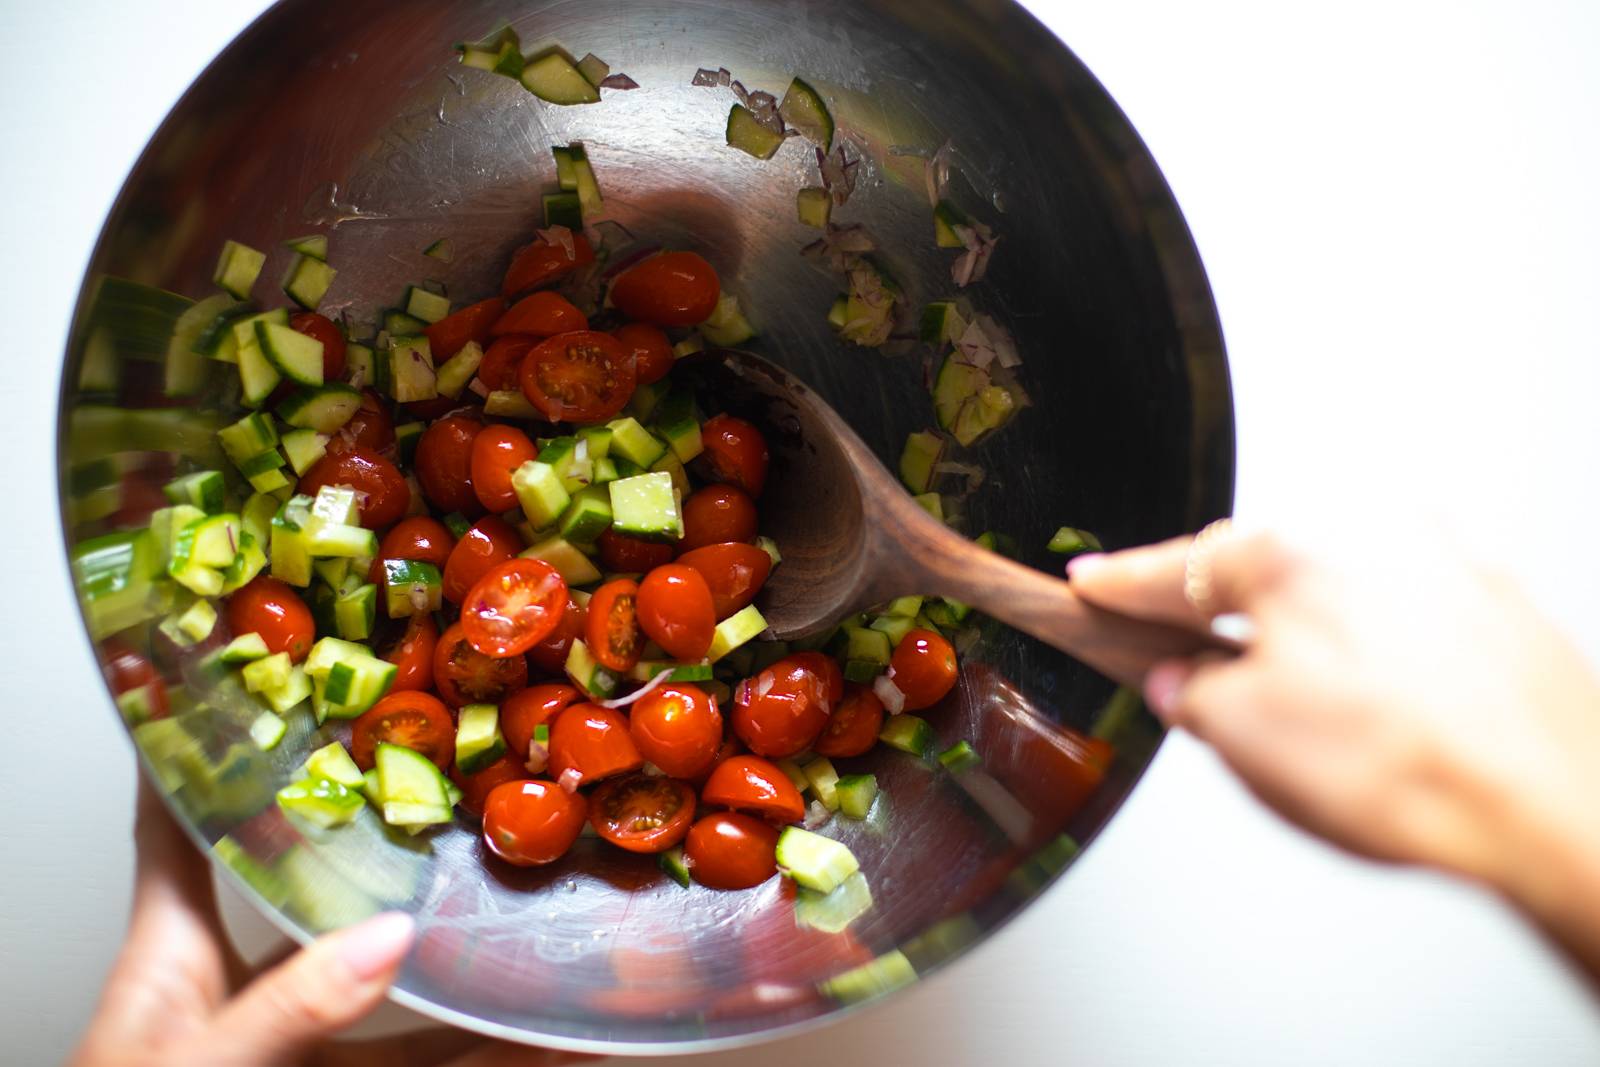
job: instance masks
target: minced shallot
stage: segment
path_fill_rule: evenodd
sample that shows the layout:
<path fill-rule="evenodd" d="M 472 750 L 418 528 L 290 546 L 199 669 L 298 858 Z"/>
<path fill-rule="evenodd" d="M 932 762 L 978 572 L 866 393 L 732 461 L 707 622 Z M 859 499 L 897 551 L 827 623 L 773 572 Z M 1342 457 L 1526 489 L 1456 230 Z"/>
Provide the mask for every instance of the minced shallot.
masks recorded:
<path fill-rule="evenodd" d="M 661 685 L 672 674 L 672 669 L 668 668 L 657 673 L 648 683 L 626 696 L 618 698 L 597 702 L 600 706 L 615 709 L 628 706 L 647 695 Z"/>
<path fill-rule="evenodd" d="M 897 715 L 903 712 L 905 704 L 905 694 L 899 689 L 888 675 L 884 674 L 877 677 L 874 681 L 872 687 L 874 692 L 890 713 Z"/>

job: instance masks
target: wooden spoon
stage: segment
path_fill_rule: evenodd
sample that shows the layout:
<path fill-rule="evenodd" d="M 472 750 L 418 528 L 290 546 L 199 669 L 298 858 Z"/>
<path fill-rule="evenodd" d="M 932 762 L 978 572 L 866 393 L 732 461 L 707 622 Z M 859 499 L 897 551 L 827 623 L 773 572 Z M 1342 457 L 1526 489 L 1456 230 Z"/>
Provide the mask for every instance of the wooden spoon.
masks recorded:
<path fill-rule="evenodd" d="M 760 501 L 763 529 L 776 540 L 783 557 L 760 595 L 759 605 L 775 639 L 791 640 L 813 635 L 848 615 L 905 595 L 935 595 L 955 599 L 1059 649 L 1121 683 L 1138 686 L 1150 666 L 1162 658 L 1220 647 L 1210 635 L 1119 615 L 1088 604 L 1074 595 L 1068 583 L 984 549 L 925 512 L 857 435 L 823 399 L 783 369 L 751 353 L 720 350 L 697 361 L 696 374 L 727 407 L 756 421 L 767 435 L 772 458 L 771 473 Z"/>

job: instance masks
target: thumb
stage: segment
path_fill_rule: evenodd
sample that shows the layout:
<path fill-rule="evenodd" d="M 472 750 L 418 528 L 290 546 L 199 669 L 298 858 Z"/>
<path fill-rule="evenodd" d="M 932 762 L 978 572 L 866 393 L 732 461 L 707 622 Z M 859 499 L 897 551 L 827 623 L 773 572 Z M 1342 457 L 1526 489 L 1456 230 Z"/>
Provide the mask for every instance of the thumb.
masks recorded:
<path fill-rule="evenodd" d="M 211 1022 L 211 1030 L 227 1039 L 214 1045 L 215 1050 L 227 1049 L 212 1061 L 220 1065 L 267 1067 L 298 1064 L 309 1049 L 372 1012 L 382 1000 L 415 938 L 415 922 L 407 913 L 391 912 L 378 915 L 353 927 L 324 936 L 257 979 L 218 1012 Z"/>

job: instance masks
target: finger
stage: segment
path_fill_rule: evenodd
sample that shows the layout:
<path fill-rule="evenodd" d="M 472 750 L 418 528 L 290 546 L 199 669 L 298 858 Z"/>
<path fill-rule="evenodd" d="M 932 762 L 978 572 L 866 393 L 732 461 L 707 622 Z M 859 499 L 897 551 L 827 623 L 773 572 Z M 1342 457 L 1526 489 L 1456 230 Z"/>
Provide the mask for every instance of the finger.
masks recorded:
<path fill-rule="evenodd" d="M 1265 593 L 1280 584 L 1301 562 L 1276 536 L 1266 533 L 1229 533 L 1212 540 L 1202 563 L 1209 573 L 1209 589 L 1198 609 L 1186 593 L 1194 539 L 1188 536 L 1110 554 L 1084 555 L 1069 562 L 1067 571 L 1075 593 L 1090 602 L 1117 613 L 1205 629 L 1211 618 L 1225 613 L 1250 612 Z"/>
<path fill-rule="evenodd" d="M 391 912 L 376 916 L 350 928 L 321 937 L 285 963 L 258 978 L 214 1017 L 211 1028 L 224 1052 L 212 1060 L 220 1066 L 269 1067 L 299 1063 L 308 1050 L 370 1013 L 381 1002 L 415 937 L 415 922 L 407 914 Z"/>
<path fill-rule="evenodd" d="M 1251 668 L 1245 658 L 1216 651 L 1189 658 L 1163 661 L 1152 668 L 1145 680 L 1146 705 L 1167 725 L 1184 729 L 1222 751 L 1237 730 L 1236 722 L 1250 714 L 1254 701 Z"/>
<path fill-rule="evenodd" d="M 311 1062 L 315 1067 L 543 1067 L 594 1060 L 602 1057 L 538 1048 L 490 1039 L 467 1031 L 441 1027 L 430 1030 L 410 1032 L 371 1040 L 333 1043 L 318 1049 Z"/>

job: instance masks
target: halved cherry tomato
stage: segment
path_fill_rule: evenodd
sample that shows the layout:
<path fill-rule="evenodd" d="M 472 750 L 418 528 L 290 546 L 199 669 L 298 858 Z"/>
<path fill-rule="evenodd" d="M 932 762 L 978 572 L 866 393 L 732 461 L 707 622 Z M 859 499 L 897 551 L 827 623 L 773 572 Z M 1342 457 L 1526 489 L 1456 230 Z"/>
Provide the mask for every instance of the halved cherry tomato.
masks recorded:
<path fill-rule="evenodd" d="M 537 457 L 538 451 L 532 440 L 519 428 L 502 425 L 489 425 L 477 435 L 472 444 L 470 463 L 470 474 L 473 490 L 484 508 L 495 513 L 501 513 L 518 507 L 518 499 L 511 482 L 512 475 L 524 463 Z"/>
<path fill-rule="evenodd" d="M 695 490 L 682 504 L 683 537 L 679 541 L 679 550 L 688 551 L 708 545 L 730 542 L 746 542 L 754 539 L 757 533 L 758 518 L 756 508 L 749 495 L 734 485 L 714 484 Z"/>
<path fill-rule="evenodd" d="M 574 233 L 571 254 L 560 243 L 550 243 L 540 240 L 520 248 L 514 255 L 502 285 L 502 292 L 507 296 L 513 296 L 550 283 L 579 268 L 594 263 L 594 252 L 588 240 L 581 233 Z"/>
<path fill-rule="evenodd" d="M 527 760 L 536 727 L 551 721 L 558 712 L 579 699 L 580 692 L 570 685 L 547 683 L 528 687 L 512 695 L 500 706 L 499 723 L 510 753 L 519 763 Z"/>
<path fill-rule="evenodd" d="M 800 822 L 805 816 L 805 803 L 800 793 L 784 772 L 771 762 L 756 756 L 743 755 L 733 757 L 721 763 L 711 775 L 702 790 L 702 801 L 709 805 L 746 811 L 779 823 Z"/>
<path fill-rule="evenodd" d="M 290 316 L 289 326 L 292 330 L 319 341 L 323 347 L 323 376 L 325 381 L 337 381 L 343 376 L 346 364 L 347 343 L 343 333 L 336 324 L 326 317 L 314 312 L 302 312 Z"/>
<path fill-rule="evenodd" d="M 475 583 L 492 568 L 515 557 L 524 547 L 521 538 L 513 527 L 502 518 L 491 516 L 479 520 L 457 542 L 446 563 L 443 574 L 442 596 L 453 603 L 460 604 Z"/>
<path fill-rule="evenodd" d="M 478 369 L 477 376 L 489 390 L 515 390 L 520 388 L 520 370 L 527 352 L 538 342 L 536 338 L 517 335 L 496 338 L 488 347 Z"/>
<path fill-rule="evenodd" d="M 628 352 L 610 334 L 581 330 L 549 338 L 529 351 L 520 370 L 520 386 L 529 402 L 552 421 L 593 422 L 609 419 L 622 410 L 634 392 L 636 381 L 633 362 Z"/>
<path fill-rule="evenodd" d="M 576 601 L 569 590 L 567 605 L 556 628 L 542 641 L 533 646 L 527 654 L 536 667 L 546 672 L 561 675 L 573 640 L 585 636 L 587 620 L 587 608 Z"/>
<path fill-rule="evenodd" d="M 455 540 L 443 523 L 428 516 L 414 516 L 402 520 L 389 530 L 381 540 L 378 555 L 369 570 L 368 580 L 375 583 L 382 582 L 384 560 L 410 560 L 432 563 L 442 571 L 455 545 Z"/>
<path fill-rule="evenodd" d="M 369 389 L 362 392 L 362 403 L 353 416 L 329 438 L 326 450 L 330 453 L 346 451 L 353 447 L 363 447 L 379 453 L 394 446 L 395 440 L 394 424 L 387 405 L 376 393 Z"/>
<path fill-rule="evenodd" d="M 523 656 L 499 658 L 485 655 L 477 651 L 465 636 L 461 624 L 457 622 L 449 627 L 440 638 L 436 647 L 433 666 L 435 688 L 441 697 L 454 708 L 474 703 L 503 704 L 509 696 L 525 687 L 527 680 L 527 662 Z"/>
<path fill-rule="evenodd" d="M 660 328 L 648 323 L 629 323 L 614 330 L 613 335 L 633 354 L 637 380 L 640 385 L 651 384 L 665 377 L 673 367 L 675 358 L 671 342 Z"/>
<path fill-rule="evenodd" d="M 229 628 L 235 636 L 256 632 L 261 636 L 271 653 L 288 652 L 293 663 L 304 660 L 315 640 L 315 625 L 311 612 L 294 588 L 282 581 L 262 574 L 226 598 L 226 615 Z"/>
<path fill-rule="evenodd" d="M 709 768 L 704 772 L 689 779 L 692 783 L 702 786 L 717 767 L 727 760 L 745 752 L 744 745 L 736 735 L 730 732 L 724 738 Z"/>
<path fill-rule="evenodd" d="M 802 666 L 812 671 L 823 680 L 825 692 L 830 709 L 843 699 L 845 683 L 842 670 L 838 660 L 819 651 L 803 651 L 790 654 L 786 659 L 789 664 Z"/>
<path fill-rule="evenodd" d="M 526 296 L 511 307 L 491 326 L 490 335 L 496 338 L 509 335 L 523 335 L 546 338 L 570 332 L 588 330 L 587 316 L 563 296 L 553 291 L 539 291 Z"/>
<path fill-rule="evenodd" d="M 578 785 L 640 769 L 644 761 L 629 734 L 628 722 L 618 711 L 591 703 L 569 705 L 553 720 L 550 732 L 550 774 L 560 779 L 571 770 Z"/>
<path fill-rule="evenodd" d="M 659 853 L 678 844 L 687 834 L 693 820 L 695 793 L 688 784 L 668 778 L 632 775 L 603 783 L 590 798 L 589 822 L 602 838 L 628 851 L 639 853 Z"/>
<path fill-rule="evenodd" d="M 300 479 L 297 489 L 301 494 L 313 496 L 324 486 L 348 486 L 365 495 L 360 507 L 361 526 L 371 529 L 385 528 L 404 516 L 410 508 L 411 490 L 404 477 L 390 460 L 367 448 L 355 447 L 338 453 L 329 453 L 315 463 Z"/>
<path fill-rule="evenodd" d="M 475 583 L 463 601 L 459 625 L 470 644 L 484 655 L 501 658 L 514 657 L 520 660 L 527 650 L 547 637 L 557 626 L 568 599 L 568 588 L 560 573 L 544 560 L 516 558 L 494 567 Z"/>
<path fill-rule="evenodd" d="M 623 578 L 606 583 L 594 592 L 588 607 L 585 640 L 598 662 L 608 669 L 619 673 L 629 671 L 638 661 L 643 641 L 637 619 L 636 604 L 638 585 L 630 579 Z"/>
<path fill-rule="evenodd" d="M 617 573 L 643 574 L 657 566 L 671 562 L 674 550 L 671 544 L 649 541 L 623 534 L 616 533 L 610 526 L 598 536 L 597 544 L 601 561 L 606 570 Z"/>
<path fill-rule="evenodd" d="M 426 496 L 435 506 L 444 511 L 475 515 L 483 510 L 474 490 L 471 474 L 471 463 L 474 441 L 484 427 L 478 420 L 463 416 L 450 416 L 434 422 L 423 434 L 418 442 L 415 458 L 415 471 Z"/>
<path fill-rule="evenodd" d="M 549 781 L 526 780 L 503 783 L 490 791 L 484 802 L 483 836 L 486 847 L 498 857 L 516 866 L 536 866 L 548 864 L 560 858 L 578 838 L 585 821 L 587 802 L 581 794 L 570 793 Z"/>
<path fill-rule="evenodd" d="M 703 456 L 701 461 L 712 481 L 736 485 L 754 498 L 759 497 L 763 489 L 769 464 L 769 451 L 764 437 L 756 427 L 747 421 L 724 414 L 719 414 L 707 420 L 702 426 Z"/>
<path fill-rule="evenodd" d="M 677 563 L 697 570 L 706 581 L 712 595 L 716 617 L 720 621 L 751 603 L 771 572 L 771 557 L 763 550 L 753 545 L 742 543 L 707 544 L 678 556 Z"/>
<path fill-rule="evenodd" d="M 816 754 L 832 758 L 858 756 L 870 750 L 877 742 L 885 715 L 882 702 L 870 687 L 852 684 L 843 699 L 835 708 L 826 727 L 813 746 Z"/>
<path fill-rule="evenodd" d="M 753 677 L 745 679 L 736 687 L 732 720 L 734 731 L 753 753 L 773 759 L 788 758 L 810 747 L 827 725 L 831 703 L 828 696 L 828 683 L 816 670 L 792 656 L 775 663 Z"/>
<path fill-rule="evenodd" d="M 691 779 L 705 772 L 716 757 L 723 738 L 723 720 L 715 702 L 705 691 L 693 684 L 668 682 L 659 686 L 635 702 L 630 708 L 630 734 L 641 755 L 671 777 Z"/>
<path fill-rule="evenodd" d="M 954 688 L 958 675 L 958 667 L 954 649 L 944 637 L 930 630 L 912 629 L 896 646 L 889 665 L 888 677 L 905 696 L 904 710 L 908 711 L 924 709 L 938 702 Z"/>
<path fill-rule="evenodd" d="M 527 780 L 532 778 L 520 761 L 509 756 L 504 756 L 471 775 L 463 775 L 457 766 L 452 765 L 449 772 L 450 779 L 463 791 L 460 806 L 473 816 L 482 817 L 487 796 L 495 788 L 503 783 Z"/>
<path fill-rule="evenodd" d="M 615 280 L 611 292 L 611 302 L 631 318 L 660 326 L 694 326 L 706 320 L 715 308 L 721 291 L 717 272 L 703 257 L 691 252 L 664 252 L 648 258 L 622 272 Z"/>
<path fill-rule="evenodd" d="M 119 696 L 136 689 L 145 687 L 150 705 L 150 720 L 168 717 L 170 708 L 166 685 L 147 656 L 138 652 L 119 638 L 109 638 L 101 644 L 108 683 L 114 695 Z"/>
<path fill-rule="evenodd" d="M 387 694 L 353 722 L 350 746 L 351 757 L 362 771 L 374 768 L 376 747 L 380 742 L 399 745 L 423 754 L 442 770 L 451 766 L 454 755 L 455 725 L 449 710 L 440 700 L 428 693 L 410 690 Z"/>
<path fill-rule="evenodd" d="M 759 885 L 777 872 L 775 852 L 779 831 L 768 823 L 748 815 L 720 812 L 705 817 L 693 824 L 686 838 L 685 855 L 691 874 L 701 884 L 713 889 L 744 889 Z"/>
<path fill-rule="evenodd" d="M 684 661 L 695 660 L 704 656 L 711 643 L 716 623 L 715 609 L 709 586 L 698 570 L 678 564 L 668 564 L 651 570 L 639 585 L 636 606 L 640 626 L 648 637 L 656 642 L 673 658 Z"/>
<path fill-rule="evenodd" d="M 503 315 L 506 304 L 502 297 L 494 297 L 468 306 L 452 313 L 427 327 L 424 331 L 429 340 L 431 353 L 436 364 L 441 363 L 458 352 L 469 342 L 475 341 L 481 345 L 488 343 L 490 326 Z"/>
<path fill-rule="evenodd" d="M 439 632 L 431 614 L 424 613 L 411 616 L 404 636 L 382 658 L 397 665 L 397 672 L 390 691 L 420 690 L 425 691 L 433 688 L 433 665 Z"/>

